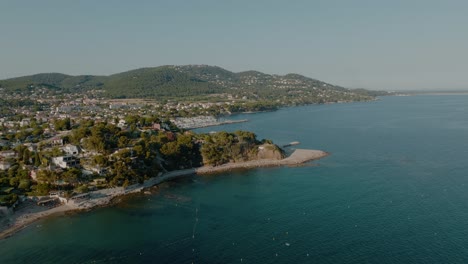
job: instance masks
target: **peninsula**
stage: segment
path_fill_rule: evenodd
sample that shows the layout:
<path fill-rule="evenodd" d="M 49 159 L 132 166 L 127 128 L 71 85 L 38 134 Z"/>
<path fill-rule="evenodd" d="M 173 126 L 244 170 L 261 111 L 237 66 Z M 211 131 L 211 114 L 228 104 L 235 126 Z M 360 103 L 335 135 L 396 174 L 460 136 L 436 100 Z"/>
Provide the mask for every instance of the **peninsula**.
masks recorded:
<path fill-rule="evenodd" d="M 221 173 L 238 169 L 244 169 L 279 166 L 288 166 L 302 164 L 314 160 L 322 158 L 328 155 L 326 152 L 317 150 L 297 149 L 289 156 L 281 159 L 266 158 L 242 162 L 230 163 L 224 164 L 220 166 L 204 166 L 197 168 L 178 170 L 162 173 L 156 177 L 147 180 L 142 183 L 124 187 L 107 188 L 95 191 L 69 199 L 64 200 L 63 203 L 55 207 L 48 207 L 22 208 L 4 220 L 0 228 L 0 239 L 6 238 L 23 229 L 40 219 L 50 216 L 75 211 L 89 210 L 96 207 L 106 206 L 112 204 L 114 198 L 129 194 L 141 192 L 150 187 L 155 186 L 163 182 L 190 175 L 200 175 Z"/>

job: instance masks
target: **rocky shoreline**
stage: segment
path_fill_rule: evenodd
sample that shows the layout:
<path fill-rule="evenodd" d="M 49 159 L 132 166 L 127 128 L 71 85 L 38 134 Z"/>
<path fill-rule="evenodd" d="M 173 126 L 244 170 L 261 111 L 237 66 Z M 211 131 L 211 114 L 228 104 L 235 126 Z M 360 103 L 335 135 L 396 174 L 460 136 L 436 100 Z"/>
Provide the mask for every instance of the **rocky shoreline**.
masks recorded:
<path fill-rule="evenodd" d="M 279 160 L 269 159 L 265 159 L 255 160 L 237 163 L 229 163 L 214 167 L 208 166 L 201 167 L 196 169 L 196 173 L 201 175 L 206 174 L 211 174 L 234 170 L 237 169 L 245 169 L 265 167 L 286 166 L 292 166 L 301 164 L 330 155 L 326 152 L 318 150 L 296 149 L 291 155 L 283 159 Z"/>
<path fill-rule="evenodd" d="M 265 167 L 286 166 L 292 166 L 301 164 L 330 155 L 326 152 L 318 150 L 296 149 L 291 155 L 286 158 L 280 160 L 268 159 L 263 159 L 243 162 L 223 164 L 215 167 L 209 166 L 168 172 L 157 176 L 146 181 L 142 184 L 131 185 L 126 188 L 121 187 L 109 188 L 91 192 L 87 198 L 80 200 L 71 200 L 59 206 L 51 208 L 42 208 L 45 210 L 34 210 L 26 209 L 17 211 L 7 219 L 7 223 L 0 225 L 0 239 L 6 238 L 23 229 L 37 220 L 53 215 L 62 214 L 67 212 L 89 210 L 93 208 L 110 205 L 116 197 L 133 193 L 138 193 L 146 189 L 164 182 L 178 178 L 191 175 L 200 175 L 213 174 L 230 171 L 238 169 L 245 169 Z"/>

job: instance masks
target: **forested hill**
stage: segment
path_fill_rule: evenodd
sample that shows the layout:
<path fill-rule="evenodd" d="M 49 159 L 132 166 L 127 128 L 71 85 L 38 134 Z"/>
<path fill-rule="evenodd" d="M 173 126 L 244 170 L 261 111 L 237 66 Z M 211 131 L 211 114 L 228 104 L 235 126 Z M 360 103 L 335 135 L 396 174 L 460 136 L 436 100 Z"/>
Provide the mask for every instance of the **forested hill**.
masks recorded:
<path fill-rule="evenodd" d="M 3 80 L 0 81 L 0 88 L 6 91 L 15 92 L 22 92 L 33 91 L 38 88 L 45 88 L 65 92 L 77 92 L 93 90 L 101 90 L 103 95 L 112 98 L 137 98 L 174 99 L 215 98 L 229 100 L 234 99 L 279 101 L 292 104 L 366 100 L 372 99 L 372 93 L 366 90 L 350 90 L 297 74 L 277 75 L 272 75 L 254 71 L 235 73 L 216 66 L 198 65 L 187 65 L 185 66 L 164 66 L 149 68 L 143 68 L 106 76 L 96 76 L 90 75 L 74 76 L 57 73 L 45 73 Z"/>

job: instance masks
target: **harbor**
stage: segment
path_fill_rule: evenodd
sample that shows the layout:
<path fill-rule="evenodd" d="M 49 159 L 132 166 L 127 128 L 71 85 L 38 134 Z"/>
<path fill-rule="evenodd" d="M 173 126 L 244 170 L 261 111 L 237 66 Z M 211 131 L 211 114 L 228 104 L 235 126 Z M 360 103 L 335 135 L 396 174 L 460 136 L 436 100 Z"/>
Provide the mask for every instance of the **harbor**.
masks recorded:
<path fill-rule="evenodd" d="M 193 129 L 205 127 L 216 126 L 228 124 L 232 124 L 239 123 L 248 122 L 248 119 L 236 120 L 231 120 L 227 119 L 217 118 L 213 116 L 199 116 L 195 117 L 181 117 L 170 120 L 178 127 L 184 129 Z"/>

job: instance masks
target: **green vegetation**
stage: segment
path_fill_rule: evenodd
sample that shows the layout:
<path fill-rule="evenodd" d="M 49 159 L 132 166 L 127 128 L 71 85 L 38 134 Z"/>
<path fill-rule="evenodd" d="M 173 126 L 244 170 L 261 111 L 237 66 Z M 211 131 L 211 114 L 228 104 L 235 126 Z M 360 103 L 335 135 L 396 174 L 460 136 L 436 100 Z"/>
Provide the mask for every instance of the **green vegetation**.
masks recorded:
<path fill-rule="evenodd" d="M 274 145 L 268 140 L 257 140 L 255 133 L 244 131 L 237 131 L 233 133 L 221 132 L 213 134 L 197 134 L 190 131 L 182 131 L 168 120 L 162 120 L 156 116 L 127 115 L 125 119 L 128 125 L 124 128 L 118 127 L 114 124 L 105 122 L 97 123 L 91 120 L 84 120 L 79 123 L 75 124 L 68 118 L 55 121 L 54 125 L 57 130 L 71 130 L 66 136 L 62 136 L 64 141 L 79 147 L 85 153 L 79 157 L 79 166 L 63 168 L 54 165 L 53 158 L 66 155 L 60 146 L 56 146 L 49 140 L 41 141 L 37 148 L 29 148 L 24 145 L 18 145 L 12 149 L 16 155 L 2 161 L 10 163 L 10 168 L 5 171 L 0 171 L 0 204 L 11 205 L 17 201 L 19 195 L 47 195 L 50 190 L 60 190 L 69 193 L 82 193 L 98 186 L 90 184 L 95 179 L 101 179 L 100 188 L 112 186 L 127 186 L 138 183 L 155 176 L 162 172 L 180 169 L 192 168 L 208 165 L 218 166 L 230 162 L 237 162 L 258 159 L 259 146 L 266 146 L 272 151 L 280 151 L 278 147 Z M 158 130 L 150 129 L 155 122 L 168 130 Z M 85 168 L 96 171 L 84 173 Z"/>
<path fill-rule="evenodd" d="M 195 76 L 180 72 L 171 67 L 159 67 L 155 68 L 146 68 L 130 71 L 109 76 L 103 87 L 106 91 L 106 94 L 114 98 L 160 98 L 185 97 L 212 94 L 220 91 L 218 87 L 211 83 L 197 78 Z"/>
<path fill-rule="evenodd" d="M 18 200 L 18 195 L 14 193 L 11 194 L 3 195 L 0 194 L 0 206 L 11 206 L 17 202 Z"/>
<path fill-rule="evenodd" d="M 193 108 L 176 108 L 178 103 L 172 101 L 163 107 L 159 106 L 155 107 L 157 114 L 127 115 L 123 118 L 126 124 L 123 129 L 115 125 L 122 117 L 109 118 L 97 123 L 93 119 L 55 116 L 46 121 L 38 114 L 48 108 L 55 112 L 56 100 L 62 101 L 74 100 L 75 96 L 63 96 L 68 90 L 105 87 L 104 81 L 96 86 L 91 85 L 93 76 L 75 77 L 59 74 L 44 74 L 1 81 L 2 90 L 13 94 L 9 100 L 0 99 L 4 112 L 13 115 L 2 120 L 1 131 L 1 150 L 13 150 L 16 156 L 2 159 L 9 169 L 0 172 L 0 186 L 9 192 L 0 192 L 1 198 L 0 203 L 11 205 L 16 202 L 18 195 L 47 195 L 50 190 L 60 190 L 69 193 L 80 193 L 96 187 L 123 186 L 141 182 L 162 172 L 179 169 L 198 167 L 205 164 L 217 166 L 225 163 L 255 159 L 260 145 L 269 141 L 258 141 L 252 132 L 221 133 L 212 135 L 199 135 L 181 130 L 167 119 L 178 116 L 215 115 L 249 111 L 263 111 L 276 110 L 280 103 L 269 100 L 253 100 L 243 99 L 222 104 L 199 105 Z M 115 86 L 111 81 L 106 84 L 116 87 L 121 84 L 121 90 L 126 92 L 123 86 L 130 85 L 134 82 L 125 84 L 125 80 L 137 79 L 142 93 L 146 93 L 150 88 L 146 85 L 150 83 L 162 87 L 167 96 L 198 94 L 206 94 L 216 92 L 212 88 L 223 84 L 201 79 L 213 73 L 231 80 L 240 80 L 237 75 L 217 67 L 195 67 L 192 72 L 201 76 L 196 78 L 177 67 L 162 67 L 138 70 L 107 77 L 95 77 L 102 81 L 108 78 L 115 78 Z M 78 168 L 57 166 L 58 161 L 53 159 L 66 155 L 61 146 L 62 142 L 66 144 L 73 144 L 86 153 L 73 159 L 71 162 L 79 164 Z M 47 99 L 34 100 L 37 94 L 45 94 Z M 104 180 L 92 186 L 91 182 L 99 177 Z M 193 89 L 191 82 L 197 82 L 199 90 Z M 153 89 L 154 95 L 161 95 L 162 91 Z M 57 142 L 54 135 L 59 135 L 63 141 Z M 158 130 L 152 129 L 153 124 L 157 124 Z M 94 117 L 87 112 L 86 117 Z M 181 85 L 185 81 L 187 86 Z"/>
<path fill-rule="evenodd" d="M 87 76 L 73 76 L 57 73 L 43 73 L 29 76 L 18 77 L 0 81 L 0 86 L 7 89 L 11 91 L 22 91 L 29 90 L 31 91 L 39 87 L 44 87 L 52 90 L 73 91 L 78 91 L 90 89 L 94 89 L 102 85 L 102 81 L 107 77 L 85 75 Z"/>
<path fill-rule="evenodd" d="M 13 99 L 7 100 L 0 98 L 0 115 L 1 117 L 8 116 L 12 116 L 16 119 L 22 120 L 20 119 L 26 116 L 22 115 L 18 115 L 14 112 L 11 110 L 15 108 L 20 108 L 27 107 L 32 109 L 35 111 L 42 111 L 47 105 L 44 103 L 39 103 L 30 99 L 26 98 L 18 99 Z M 0 81 L 0 83 L 2 82 L 4 81 Z"/>
<path fill-rule="evenodd" d="M 246 102 L 253 101 L 264 101 L 278 105 L 291 105 L 345 101 L 371 100 L 376 93 L 361 89 L 351 90 L 329 84 L 310 78 L 296 74 L 288 74 L 283 76 L 266 74 L 254 71 L 235 73 L 226 70 L 219 67 L 202 65 L 188 65 L 186 66 L 164 66 L 149 68 L 143 68 L 107 76 L 72 76 L 55 73 L 39 74 L 0 81 L 0 87 L 9 91 L 33 91 L 37 88 L 45 88 L 52 91 L 71 92 L 77 92 L 91 90 L 102 90 L 107 97 L 114 98 L 151 98 L 161 100 L 202 100 L 221 101 L 238 100 Z"/>
<path fill-rule="evenodd" d="M 203 136 L 204 143 L 202 144 L 201 151 L 204 164 L 216 166 L 231 162 L 235 162 L 253 160 L 257 159 L 257 155 L 259 150 L 259 146 L 265 144 L 274 147 L 269 151 L 277 151 L 281 152 L 279 148 L 275 145 L 271 145 L 271 140 L 266 140 L 258 141 L 254 133 L 246 131 L 237 131 L 233 133 L 220 132 L 213 134 L 207 134 Z"/>
<path fill-rule="evenodd" d="M 71 122 L 70 118 L 66 118 L 64 119 L 60 119 L 55 121 L 54 123 L 55 129 L 61 131 L 66 130 L 70 130 L 71 128 Z"/>

